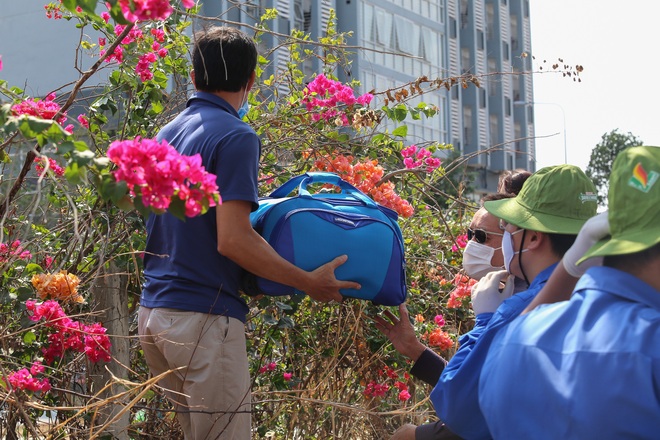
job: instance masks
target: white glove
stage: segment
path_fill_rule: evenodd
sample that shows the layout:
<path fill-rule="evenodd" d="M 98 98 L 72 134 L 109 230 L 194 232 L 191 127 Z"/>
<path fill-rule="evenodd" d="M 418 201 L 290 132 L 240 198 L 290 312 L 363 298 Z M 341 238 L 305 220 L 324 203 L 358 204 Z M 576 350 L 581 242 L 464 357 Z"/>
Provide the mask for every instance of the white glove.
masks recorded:
<path fill-rule="evenodd" d="M 477 283 L 472 287 L 471 294 L 472 307 L 476 315 L 495 312 L 501 303 L 506 299 L 512 296 L 514 289 L 515 277 L 504 270 L 499 270 L 487 274 Z M 500 291 L 500 283 L 505 282 L 504 288 Z"/>
<path fill-rule="evenodd" d="M 577 261 L 595 244 L 603 238 L 610 234 L 608 218 L 608 212 L 606 211 L 587 220 L 578 234 L 574 243 L 563 256 L 562 263 L 566 271 L 573 277 L 578 278 L 582 276 L 588 268 L 602 264 L 603 257 L 595 257 L 584 261 L 577 266 Z"/>

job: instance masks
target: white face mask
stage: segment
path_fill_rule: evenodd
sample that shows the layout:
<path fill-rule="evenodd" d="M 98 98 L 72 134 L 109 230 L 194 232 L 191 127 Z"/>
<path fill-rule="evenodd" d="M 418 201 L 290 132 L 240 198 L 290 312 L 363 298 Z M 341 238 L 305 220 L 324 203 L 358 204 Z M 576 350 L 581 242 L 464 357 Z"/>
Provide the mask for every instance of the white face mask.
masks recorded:
<path fill-rule="evenodd" d="M 519 229 L 512 234 L 509 231 L 505 230 L 502 240 L 502 250 L 504 261 L 504 266 L 506 270 L 510 273 L 510 265 L 513 258 L 516 255 L 523 252 L 525 252 L 529 249 L 524 249 L 519 252 L 515 252 L 513 246 L 513 238 L 512 236 L 523 231 L 525 229 Z"/>
<path fill-rule="evenodd" d="M 479 280 L 488 273 L 489 273 L 500 268 L 491 266 L 491 261 L 495 251 L 502 248 L 493 248 L 484 244 L 471 240 L 467 244 L 463 252 L 463 267 L 467 275 L 471 278 Z"/>

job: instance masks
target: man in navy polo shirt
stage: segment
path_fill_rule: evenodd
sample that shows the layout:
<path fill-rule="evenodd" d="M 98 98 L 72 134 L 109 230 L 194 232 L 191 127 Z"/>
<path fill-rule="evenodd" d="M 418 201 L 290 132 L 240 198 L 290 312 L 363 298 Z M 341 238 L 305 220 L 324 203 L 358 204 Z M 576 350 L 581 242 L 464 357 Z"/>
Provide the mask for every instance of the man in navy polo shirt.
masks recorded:
<path fill-rule="evenodd" d="M 244 328 L 248 307 L 238 292 L 242 269 L 271 280 L 295 287 L 319 302 L 341 301 L 340 289 L 360 289 L 358 283 L 337 280 L 333 271 L 348 258 L 343 255 L 311 272 L 301 270 L 280 257 L 251 227 L 249 215 L 258 205 L 258 173 L 261 144 L 254 130 L 241 120 L 247 104 L 247 95 L 254 83 L 257 52 L 254 41 L 238 30 L 225 27 L 213 27 L 195 35 L 191 76 L 196 92 L 189 100 L 186 109 L 158 133 L 158 140 L 165 140 L 185 155 L 200 154 L 206 171 L 215 174 L 223 203 L 201 216 L 182 221 L 167 213 L 147 218 L 147 243 L 144 261 L 145 283 L 140 301 L 139 332 L 147 363 L 154 376 L 173 370 L 159 381 L 174 404 L 186 439 L 250 439 L 251 411 L 250 382 Z"/>

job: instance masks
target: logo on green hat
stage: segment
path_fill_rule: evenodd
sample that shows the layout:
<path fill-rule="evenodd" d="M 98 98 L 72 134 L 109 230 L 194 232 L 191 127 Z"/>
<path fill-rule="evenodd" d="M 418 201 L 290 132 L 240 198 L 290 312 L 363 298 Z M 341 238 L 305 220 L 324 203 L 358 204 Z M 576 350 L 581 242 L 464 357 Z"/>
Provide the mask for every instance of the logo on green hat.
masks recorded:
<path fill-rule="evenodd" d="M 646 172 L 641 163 L 637 163 L 633 170 L 632 175 L 628 182 L 629 185 L 645 193 L 649 191 L 658 179 L 660 176 L 656 171 L 652 171 L 649 173 Z"/>
<path fill-rule="evenodd" d="M 579 199 L 580 198 L 581 203 L 590 202 L 597 202 L 597 194 L 596 194 L 592 192 L 588 192 L 584 193 L 580 193 Z"/>

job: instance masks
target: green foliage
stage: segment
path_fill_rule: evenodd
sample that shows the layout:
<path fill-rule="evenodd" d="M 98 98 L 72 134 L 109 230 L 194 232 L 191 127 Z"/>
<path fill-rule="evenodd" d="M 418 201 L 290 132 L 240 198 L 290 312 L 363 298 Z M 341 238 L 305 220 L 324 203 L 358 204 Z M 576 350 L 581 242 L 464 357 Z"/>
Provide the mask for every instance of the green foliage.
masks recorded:
<path fill-rule="evenodd" d="M 623 134 L 616 129 L 603 135 L 600 142 L 596 145 L 592 151 L 589 163 L 585 172 L 592 180 L 598 191 L 598 201 L 601 206 L 607 206 L 607 197 L 612 164 L 617 155 L 626 148 L 643 145 L 644 142 L 631 133 Z"/>
<path fill-rule="evenodd" d="M 177 12 L 164 22 L 125 23 L 125 32 L 137 25 L 145 37 L 126 44 L 122 63 L 110 62 L 108 80 L 83 97 L 73 93 L 72 101 L 61 113 L 83 108 L 90 126 L 77 125 L 73 113 L 69 117 L 75 128 L 71 134 L 52 119 L 12 115 L 11 106 L 27 98 L 24 91 L 0 81 L 0 141 L 3 163 L 0 184 L 1 243 L 19 241 L 31 251 L 30 259 L 14 256 L 0 261 L 0 324 L 3 352 L 0 367 L 13 371 L 39 357 L 45 336 L 26 316 L 24 301 L 35 296 L 29 280 L 36 273 L 66 270 L 81 277 L 81 291 L 88 303 L 70 312 L 90 314 L 96 303 L 91 287 L 111 266 L 122 282 L 118 294 L 134 315 L 141 289 L 142 253 L 145 247 L 144 216 L 150 212 L 138 199 L 129 196 L 126 182 L 116 182 L 106 152 L 112 142 L 140 137 L 153 138 L 185 102 L 189 90 L 189 18 Z M 408 120 L 439 117 L 439 110 L 422 102 L 411 106 L 410 99 L 438 89 L 460 85 L 460 79 L 420 80 L 394 90 L 378 91 L 379 103 L 338 106 L 349 124 L 334 116 L 314 118 L 320 109 L 308 110 L 304 102 L 310 78 L 303 73 L 303 64 L 310 59 L 321 60 L 321 74 L 333 80 L 350 58 L 345 35 L 336 31 L 333 14 L 325 34 L 317 41 L 298 29 L 278 45 L 288 51 L 289 60 L 284 71 L 273 70 L 274 53 L 260 54 L 257 71 L 260 78 L 248 97 L 251 107 L 246 118 L 262 139 L 261 190 L 264 195 L 294 175 L 325 166 L 350 166 L 356 183 L 371 183 L 373 194 L 388 192 L 409 203 L 415 214 L 399 217 L 406 245 L 409 298 L 407 304 L 421 338 L 439 330 L 432 320 L 442 314 L 448 323 L 442 329 L 454 346 L 435 349 L 448 359 L 455 351 L 457 337 L 471 327 L 473 317 L 466 300 L 451 309 L 448 305 L 461 264 L 461 251 L 457 240 L 468 224 L 475 206 L 463 197 L 470 181 L 463 158 L 452 147 L 432 139 L 417 141 L 415 145 L 446 158 L 438 169 L 406 168 L 402 151 L 410 146 Z M 427 399 L 429 388 L 406 376 L 410 365 L 373 326 L 373 317 L 384 309 L 362 301 L 346 300 L 342 305 L 323 305 L 301 296 L 252 300 L 247 326 L 250 367 L 254 383 L 254 428 L 261 436 L 272 438 L 383 438 L 402 422 L 435 420 Z M 11 409 L 7 424 L 37 420 L 37 404 L 58 407 L 59 436 L 85 437 L 93 426 L 92 417 L 75 417 L 75 405 L 98 404 L 88 384 L 91 367 L 78 359 L 59 363 L 51 374 L 59 381 L 57 394 L 21 396 L 0 390 Z M 160 388 L 148 388 L 131 411 L 131 436 L 173 438 L 179 435 L 170 405 Z M 112 21 L 108 25 L 96 14 L 97 1 L 63 0 L 63 5 L 72 13 L 66 17 L 81 28 L 81 35 L 94 35 L 80 41 L 81 52 L 98 60 L 97 36 L 107 39 L 106 49 L 118 40 Z M 153 64 L 153 79 L 144 80 L 135 72 L 140 56 L 155 42 L 151 31 L 164 30 L 168 54 Z M 150 379 L 140 347 L 133 341 L 129 380 L 121 386 L 139 392 Z M 32 160 L 43 155 L 66 167 L 63 177 L 50 170 L 39 174 L 33 170 Z M 255 30 L 256 40 L 270 34 L 267 23 L 277 17 L 276 9 L 267 10 Z M 370 382 L 386 383 L 391 391 L 380 397 L 364 395 Z M 399 400 L 396 381 L 407 385 L 411 399 Z M 111 15 L 116 21 L 122 15 L 117 0 L 111 0 Z M 170 211 L 183 218 L 183 205 L 174 203 Z M 75 91 L 80 91 L 88 77 L 74 79 Z M 85 387 L 73 394 L 82 376 Z M 134 325 L 124 337 L 136 336 Z"/>

